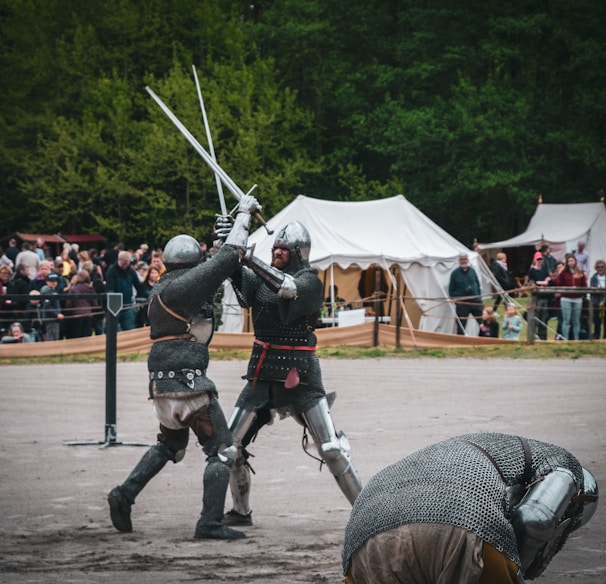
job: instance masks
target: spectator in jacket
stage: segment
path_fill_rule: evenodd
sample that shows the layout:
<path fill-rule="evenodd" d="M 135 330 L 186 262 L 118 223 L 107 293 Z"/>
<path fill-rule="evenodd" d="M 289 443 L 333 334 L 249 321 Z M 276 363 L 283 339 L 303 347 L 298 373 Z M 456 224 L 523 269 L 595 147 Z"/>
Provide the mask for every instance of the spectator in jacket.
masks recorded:
<path fill-rule="evenodd" d="M 3 337 L 1 341 L 3 343 L 28 343 L 33 342 L 31 338 L 28 334 L 24 332 L 24 328 L 21 322 L 15 322 L 10 325 L 9 329 L 8 334 Z"/>
<path fill-rule="evenodd" d="M 506 313 L 503 318 L 502 325 L 504 339 L 519 340 L 523 325 L 523 319 L 518 313 L 516 305 L 510 303 L 506 307 Z"/>
<path fill-rule="evenodd" d="M 544 255 L 539 251 L 535 251 L 533 258 L 533 262 L 528 273 L 528 279 L 530 283 L 540 287 L 544 287 L 549 286 L 552 279 L 544 261 Z M 542 295 L 537 298 L 535 317 L 537 321 L 537 333 L 540 340 L 547 340 L 547 325 L 549 317 L 549 297 Z"/>
<path fill-rule="evenodd" d="M 30 290 L 36 290 L 41 291 L 42 287 L 46 285 L 46 277 L 52 270 L 52 262 L 47 260 L 43 260 L 39 266 L 38 272 L 35 277 L 30 283 Z"/>
<path fill-rule="evenodd" d="M 8 293 L 9 284 L 12 274 L 11 270 L 8 266 L 4 265 L 0 267 L 0 338 L 8 330 L 12 314 L 12 302 L 6 300 L 4 296 Z"/>
<path fill-rule="evenodd" d="M 479 322 L 482 318 L 483 308 L 481 288 L 479 280 L 475 270 L 469 263 L 469 259 L 467 254 L 462 254 L 459 258 L 459 266 L 451 273 L 449 285 L 449 294 L 451 298 L 455 299 L 455 303 L 457 319 L 457 334 L 464 335 L 466 324 L 470 314 Z"/>
<path fill-rule="evenodd" d="M 32 246 L 28 241 L 23 241 L 21 248 L 21 252 L 17 256 L 15 263 L 15 265 L 25 265 L 29 268 L 28 275 L 30 281 L 34 279 L 39 269 L 40 261 L 39 256 L 32 250 Z"/>
<path fill-rule="evenodd" d="M 151 265 L 147 267 L 142 283 L 145 291 L 137 297 L 138 309 L 136 313 L 136 324 L 137 328 L 145 326 L 149 326 L 148 311 L 148 301 L 154 286 L 160 277 L 160 270 L 156 265 Z M 206 261 L 202 259 L 201 262 Z"/>
<path fill-rule="evenodd" d="M 61 335 L 60 324 L 64 317 L 59 298 L 59 294 L 57 290 L 59 283 L 62 278 L 56 272 L 50 272 L 46 278 L 46 284 L 41 290 L 41 295 L 53 295 L 57 298 L 45 298 L 42 303 L 43 314 L 45 321 L 45 328 L 44 339 L 47 341 L 61 340 Z"/>
<path fill-rule="evenodd" d="M 593 316 L 594 332 L 593 339 L 600 339 L 602 330 L 606 339 L 606 290 L 604 294 L 592 294 Z M 606 289 L 606 261 L 602 260 L 598 260 L 595 265 L 596 272 L 591 276 L 590 283 L 590 287 Z"/>
<path fill-rule="evenodd" d="M 572 336 L 574 340 L 579 340 L 581 325 L 581 316 L 583 297 L 583 293 L 576 292 L 572 291 L 559 294 L 562 313 L 562 335 L 566 341 L 570 339 L 570 330 L 572 327 Z M 579 267 L 575 255 L 569 254 L 566 259 L 566 266 L 557 279 L 556 284 L 559 287 L 567 287 L 571 288 L 580 287 L 587 287 L 587 279 L 584 273 Z"/>
<path fill-rule="evenodd" d="M 106 292 L 106 285 L 103 279 L 103 273 L 101 267 L 90 259 L 84 261 L 82 264 L 82 269 L 88 271 L 90 276 L 90 282 L 97 294 L 102 294 Z M 100 301 L 97 309 L 93 311 L 93 330 L 96 335 L 104 334 L 105 328 L 105 313 L 102 309 Z"/>
<path fill-rule="evenodd" d="M 43 315 L 42 306 L 39 298 L 40 294 L 39 290 L 34 289 L 29 292 L 29 301 L 27 302 L 22 322 L 24 332 L 30 336 L 32 342 L 39 342 L 43 340 Z"/>
<path fill-rule="evenodd" d="M 68 328 L 70 338 L 78 338 L 92 336 L 93 320 L 93 307 L 98 307 L 98 301 L 95 299 L 82 298 L 74 299 L 70 299 L 69 296 L 80 294 L 95 294 L 95 290 L 90 282 L 90 273 L 86 270 L 80 270 L 75 277 L 75 281 L 68 289 L 66 303 L 66 309 L 70 309 L 70 325 Z"/>
<path fill-rule="evenodd" d="M 5 254 L 10 260 L 13 264 L 13 266 L 16 266 L 16 258 L 20 251 L 19 247 L 17 245 L 17 240 L 14 238 L 10 238 L 9 243 L 8 241 L 8 246 L 5 251 Z"/>
<path fill-rule="evenodd" d="M 506 253 L 500 252 L 496 254 L 496 259 L 492 266 L 492 271 L 497 281 L 503 290 L 507 291 L 512 288 L 507 262 L 507 258 Z M 505 296 L 501 294 L 498 294 L 495 300 L 494 309 L 496 311 L 501 301 L 506 302 Z"/>
<path fill-rule="evenodd" d="M 499 337 L 499 324 L 494 309 L 491 307 L 485 307 L 483 311 L 482 318 L 480 325 L 480 331 L 479 336 L 497 338 Z"/>
<path fill-rule="evenodd" d="M 29 267 L 24 264 L 17 264 L 16 270 L 8 284 L 7 291 L 10 294 L 28 295 L 30 283 L 29 272 Z M 23 319 L 23 313 L 29 300 L 25 299 L 13 300 L 7 300 L 6 302 L 10 305 L 12 313 L 12 319 L 16 321 Z"/>
<path fill-rule="evenodd" d="M 14 264 L 12 260 L 7 256 L 3 248 L 0 245 L 0 267 L 8 267 L 11 272 L 14 267 Z"/>
<path fill-rule="evenodd" d="M 132 330 L 136 327 L 135 318 L 134 303 L 135 297 L 133 293 L 133 287 L 139 296 L 144 294 L 144 287 L 138 276 L 136 271 L 131 267 L 131 254 L 127 251 L 119 251 L 117 262 L 108 268 L 106 276 L 106 292 L 122 293 L 123 303 L 123 307 L 117 317 L 118 323 L 121 330 Z"/>

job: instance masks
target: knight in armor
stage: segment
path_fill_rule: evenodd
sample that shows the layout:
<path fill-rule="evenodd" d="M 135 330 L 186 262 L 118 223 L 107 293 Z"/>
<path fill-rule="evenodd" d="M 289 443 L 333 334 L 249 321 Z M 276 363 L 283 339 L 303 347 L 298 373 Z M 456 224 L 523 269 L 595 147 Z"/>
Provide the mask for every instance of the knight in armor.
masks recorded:
<path fill-rule="evenodd" d="M 309 259 L 311 241 L 307 230 L 300 222 L 295 221 L 282 228 L 274 240 L 271 266 L 249 254 L 232 275 L 231 280 L 241 306 L 251 308 L 255 338 L 245 378 L 247 382 L 236 403 L 228 425 L 240 454 L 231 472 L 230 487 L 234 508 L 225 514 L 224 521 L 229 525 L 252 525 L 252 513 L 249 504 L 251 478 L 247 447 L 263 426 L 272 422 L 277 412 L 282 417 L 291 416 L 304 427 L 304 445 L 310 433 L 322 463 L 326 465 L 349 502 L 353 504 L 361 488 L 361 481 L 349 455 L 350 445 L 344 433 L 336 431 L 330 412 L 328 399 L 323 385 L 320 365 L 316 352 L 316 338 L 314 331 L 323 300 L 323 287 L 316 269 L 310 268 Z"/>
<path fill-rule="evenodd" d="M 148 307 L 150 334 L 153 344 L 148 357 L 149 391 L 159 422 L 158 442 L 148 450 L 123 483 L 111 490 L 108 497 L 111 519 L 115 528 L 122 532 L 132 532 L 131 509 L 137 496 L 149 481 L 170 461 L 176 463 L 184 458 L 191 428 L 208 459 L 203 477 L 202 509 L 194 534 L 195 539 L 240 539 L 246 535 L 227 526 L 222 521 L 231 468 L 237 454 L 227 422 L 219 403 L 216 386 L 206 375 L 209 358 L 209 347 L 214 329 L 214 297 L 217 289 L 239 264 L 245 253 L 251 215 L 261 208 L 254 197 L 244 196 L 240 201 L 233 228 L 212 260 L 201 263 L 203 255 L 199 242 L 187 235 L 178 235 L 169 241 L 164 250 L 166 271 L 153 288 Z"/>
<path fill-rule="evenodd" d="M 517 436 L 492 433 L 478 433 L 459 436 L 424 448 L 383 469 L 370 480 L 356 500 L 345 533 L 342 557 L 346 584 L 362 584 L 374 582 L 385 584 L 416 584 L 422 582 L 456 582 L 460 584 L 519 584 L 540 576 L 555 554 L 564 546 L 569 534 L 588 522 L 597 508 L 598 488 L 594 476 L 571 454 L 559 446 Z"/>

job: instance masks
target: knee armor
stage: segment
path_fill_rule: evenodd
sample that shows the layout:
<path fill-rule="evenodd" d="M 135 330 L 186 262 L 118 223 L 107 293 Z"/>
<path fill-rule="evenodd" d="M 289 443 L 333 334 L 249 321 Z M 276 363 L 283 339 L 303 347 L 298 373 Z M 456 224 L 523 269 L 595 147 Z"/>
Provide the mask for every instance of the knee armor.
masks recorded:
<path fill-rule="evenodd" d="M 167 457 L 175 463 L 179 462 L 185 457 L 186 449 L 189 439 L 189 429 L 187 428 L 176 430 L 170 429 L 160 424 L 161 433 L 157 434 L 158 445 L 163 447 L 166 449 Z"/>

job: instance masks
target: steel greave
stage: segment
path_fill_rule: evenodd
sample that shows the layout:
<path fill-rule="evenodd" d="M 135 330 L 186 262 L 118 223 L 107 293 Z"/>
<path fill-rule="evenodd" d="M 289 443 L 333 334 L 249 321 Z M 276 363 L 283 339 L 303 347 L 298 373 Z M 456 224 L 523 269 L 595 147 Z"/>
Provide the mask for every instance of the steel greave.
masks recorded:
<path fill-rule="evenodd" d="M 346 435 L 342 432 L 336 433 L 330 412 L 327 398 L 322 398 L 319 402 L 303 414 L 303 418 L 314 440 L 319 454 L 329 468 L 341 490 L 352 505 L 360 492 L 362 488 L 360 477 L 350 458 L 350 445 Z"/>
<path fill-rule="evenodd" d="M 229 483 L 233 505 L 233 510 L 242 515 L 248 515 L 251 511 L 250 506 L 251 474 L 245 459 L 241 451 L 243 438 L 252 426 L 257 417 L 255 412 L 236 407 L 232 413 L 228 422 L 229 429 L 232 434 L 234 445 L 238 447 L 238 457 L 231 469 Z"/>

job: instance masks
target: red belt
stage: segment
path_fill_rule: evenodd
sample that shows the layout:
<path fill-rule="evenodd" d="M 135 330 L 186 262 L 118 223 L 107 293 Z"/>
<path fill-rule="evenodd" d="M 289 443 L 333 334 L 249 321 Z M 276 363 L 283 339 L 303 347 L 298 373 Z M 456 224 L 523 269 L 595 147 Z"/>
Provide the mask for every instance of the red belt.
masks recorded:
<path fill-rule="evenodd" d="M 261 368 L 269 349 L 303 351 L 316 352 L 316 346 L 299 346 L 279 345 L 261 341 L 255 338 L 254 343 L 263 347 L 258 363 L 255 369 L 253 382 L 256 383 Z"/>

